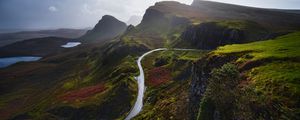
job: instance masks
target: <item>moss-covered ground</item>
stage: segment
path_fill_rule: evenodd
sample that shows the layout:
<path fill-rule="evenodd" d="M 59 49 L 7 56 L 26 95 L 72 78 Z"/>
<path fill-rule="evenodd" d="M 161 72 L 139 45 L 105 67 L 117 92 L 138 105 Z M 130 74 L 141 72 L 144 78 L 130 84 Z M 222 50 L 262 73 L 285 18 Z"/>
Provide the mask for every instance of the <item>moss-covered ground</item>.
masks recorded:
<path fill-rule="evenodd" d="M 142 62 L 145 72 L 145 76 L 146 90 L 144 100 L 144 105 L 141 113 L 133 119 L 145 119 L 149 120 L 156 119 L 188 119 L 188 97 L 189 87 L 191 79 L 191 68 L 193 61 L 197 60 L 204 56 L 208 52 L 204 51 L 162 51 L 158 52 L 155 52 L 145 57 Z"/>
<path fill-rule="evenodd" d="M 299 97 L 300 93 L 300 32 L 296 32 L 270 40 L 244 44 L 228 45 L 221 47 L 210 53 L 210 58 L 235 58 L 231 62 L 238 66 L 240 73 L 240 78 L 239 83 L 233 93 L 235 97 L 234 109 L 231 109 L 236 118 L 251 119 L 300 119 L 300 109 L 299 105 L 300 101 Z M 203 99 L 202 107 L 202 113 L 206 113 L 203 110 L 211 110 L 212 106 L 206 104 L 213 104 L 207 99 Z M 199 116 L 200 120 L 205 118 Z M 213 89 L 212 87 L 207 89 Z"/>

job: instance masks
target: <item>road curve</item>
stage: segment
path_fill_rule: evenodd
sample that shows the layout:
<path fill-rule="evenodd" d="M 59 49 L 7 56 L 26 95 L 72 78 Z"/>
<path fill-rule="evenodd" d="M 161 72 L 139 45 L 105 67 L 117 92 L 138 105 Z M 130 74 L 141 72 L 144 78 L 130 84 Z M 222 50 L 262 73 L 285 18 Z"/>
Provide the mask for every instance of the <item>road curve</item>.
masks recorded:
<path fill-rule="evenodd" d="M 133 107 L 128 115 L 125 119 L 125 120 L 129 120 L 134 117 L 141 111 L 143 104 L 143 98 L 145 89 L 144 78 L 144 73 L 141 63 L 142 59 L 149 54 L 151 54 L 152 52 L 166 50 L 168 49 L 164 48 L 158 48 L 160 49 L 155 49 L 148 52 L 139 57 L 138 61 L 137 62 L 139 70 L 140 73 L 138 77 L 135 77 L 138 83 L 138 94 L 136 102 L 135 101 L 134 107 Z"/>
<path fill-rule="evenodd" d="M 141 63 L 142 59 L 149 54 L 150 54 L 157 51 L 173 50 L 180 51 L 187 51 L 196 50 L 194 49 L 183 49 L 175 48 L 171 49 L 163 48 L 157 48 L 159 49 L 155 49 L 145 53 L 141 56 L 139 58 L 137 61 L 137 63 L 139 70 L 140 73 L 138 77 L 135 77 L 136 81 L 137 79 L 138 85 L 138 95 L 135 103 L 133 107 L 128 115 L 125 119 L 125 120 L 129 120 L 136 116 L 142 109 L 143 103 L 143 99 L 145 88 L 144 80 L 145 82 L 144 73 Z"/>

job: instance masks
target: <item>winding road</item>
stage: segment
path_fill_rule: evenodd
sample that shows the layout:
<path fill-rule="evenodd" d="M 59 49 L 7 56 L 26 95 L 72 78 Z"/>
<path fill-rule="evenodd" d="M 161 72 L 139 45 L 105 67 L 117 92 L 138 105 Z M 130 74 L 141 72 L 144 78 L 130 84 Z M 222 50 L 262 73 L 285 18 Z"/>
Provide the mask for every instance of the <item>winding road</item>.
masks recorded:
<path fill-rule="evenodd" d="M 143 100 L 145 88 L 144 80 L 145 81 L 143 68 L 141 64 L 142 59 L 146 56 L 154 52 L 159 51 L 171 50 L 182 51 L 186 51 L 197 50 L 195 49 L 180 49 L 176 48 L 172 49 L 162 48 L 157 48 L 159 49 L 155 49 L 145 53 L 141 56 L 139 58 L 137 62 L 137 63 L 139 70 L 140 73 L 138 77 L 135 77 L 136 81 L 137 79 L 138 85 L 138 95 L 135 103 L 133 107 L 128 115 L 125 119 L 125 120 L 129 120 L 136 116 L 142 109 L 143 104 Z"/>

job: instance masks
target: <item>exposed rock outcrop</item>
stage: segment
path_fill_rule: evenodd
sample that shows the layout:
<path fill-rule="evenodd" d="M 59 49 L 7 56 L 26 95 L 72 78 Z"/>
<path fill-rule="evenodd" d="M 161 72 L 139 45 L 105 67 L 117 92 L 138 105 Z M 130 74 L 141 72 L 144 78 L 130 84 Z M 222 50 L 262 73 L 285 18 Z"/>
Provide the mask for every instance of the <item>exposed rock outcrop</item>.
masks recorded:
<path fill-rule="evenodd" d="M 188 42 L 195 47 L 201 49 L 213 49 L 219 46 L 221 46 L 227 44 L 240 43 L 245 40 L 245 38 L 244 31 L 237 29 L 218 26 L 214 23 L 212 22 L 208 22 L 210 23 L 205 23 L 198 25 L 189 27 L 182 33 L 181 38 L 182 39 Z"/>
<path fill-rule="evenodd" d="M 190 118 L 193 120 L 195 120 L 197 116 L 199 110 L 200 104 L 207 87 L 210 76 L 211 71 L 215 68 L 219 68 L 220 67 L 226 63 L 236 59 L 238 58 L 235 56 L 219 57 L 211 56 L 207 56 L 194 63 L 192 67 L 192 80 L 190 89 L 189 102 L 189 108 Z"/>
<path fill-rule="evenodd" d="M 177 44 L 178 47 L 184 47 L 180 44 L 183 43 L 181 42 L 190 44 L 189 45 L 188 47 L 193 47 L 199 49 L 209 49 L 207 50 L 218 48 L 216 47 L 221 46 L 229 44 L 235 44 L 246 43 L 263 40 L 273 39 L 279 36 L 284 35 L 289 33 L 288 31 L 276 32 L 266 29 L 256 22 L 228 20 L 226 21 L 205 22 L 197 25 L 192 25 L 186 28 L 182 33 L 180 37 L 181 43 Z"/>
<path fill-rule="evenodd" d="M 179 5 L 186 6 L 177 2 L 173 2 L 167 1 L 169 2 L 159 2 L 147 9 L 145 15 L 144 15 L 141 23 L 139 26 L 146 31 L 154 32 L 158 31 L 163 32 L 167 32 L 178 26 L 187 25 L 191 23 L 189 19 L 186 17 L 178 16 L 169 11 L 170 10 L 174 9 L 173 7 L 177 6 L 182 7 Z"/>

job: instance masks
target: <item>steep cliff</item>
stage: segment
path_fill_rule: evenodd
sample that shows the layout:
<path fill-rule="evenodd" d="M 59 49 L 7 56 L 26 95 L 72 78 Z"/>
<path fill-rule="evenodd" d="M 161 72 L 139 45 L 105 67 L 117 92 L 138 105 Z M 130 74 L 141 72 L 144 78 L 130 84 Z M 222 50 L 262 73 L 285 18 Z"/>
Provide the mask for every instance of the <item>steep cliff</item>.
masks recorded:
<path fill-rule="evenodd" d="M 241 43 L 246 40 L 244 31 L 238 29 L 222 27 L 217 26 L 215 23 L 205 23 L 198 25 L 189 27 L 182 33 L 181 38 L 182 39 L 190 44 L 195 47 L 199 49 L 213 49 L 219 46 L 225 45 L 226 44 Z"/>
<path fill-rule="evenodd" d="M 199 0 L 195 0 L 192 5 L 182 4 L 178 2 L 170 1 L 159 2 L 147 9 L 145 14 L 141 23 L 137 26 L 135 31 L 128 32 L 128 34 L 123 36 L 123 40 L 132 43 L 136 42 L 144 44 L 150 48 L 156 48 L 165 46 L 174 47 L 191 47 L 203 49 L 213 49 L 221 45 L 237 43 L 244 43 L 275 38 L 275 37 L 300 29 L 300 15 L 279 10 L 266 9 L 242 6 Z M 285 18 L 292 18 L 288 20 Z"/>
<path fill-rule="evenodd" d="M 200 49 L 214 49 L 218 47 L 218 46 L 222 46 L 228 44 L 232 44 L 245 43 L 262 40 L 272 39 L 278 36 L 283 35 L 288 33 L 286 32 L 272 32 L 272 31 L 265 28 L 254 22 L 238 20 L 226 20 L 226 21 L 204 22 L 196 25 L 192 25 L 186 28 L 186 29 L 181 35 L 175 46 L 180 47 L 192 47 Z"/>

